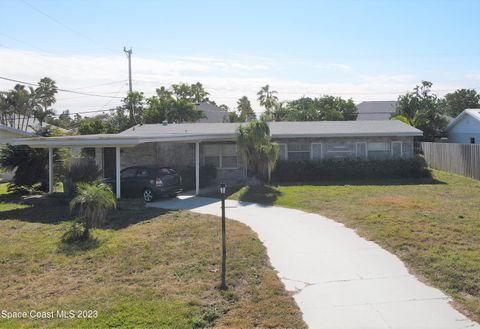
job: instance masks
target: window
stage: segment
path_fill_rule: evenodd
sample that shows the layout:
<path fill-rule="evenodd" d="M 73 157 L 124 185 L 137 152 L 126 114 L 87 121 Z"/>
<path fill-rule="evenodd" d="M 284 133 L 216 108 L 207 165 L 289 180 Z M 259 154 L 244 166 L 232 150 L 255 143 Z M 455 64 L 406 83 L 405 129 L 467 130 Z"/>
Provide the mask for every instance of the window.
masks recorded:
<path fill-rule="evenodd" d="M 137 172 L 137 168 L 128 168 L 130 169 L 126 169 L 121 172 L 121 178 L 130 178 L 135 177 Z"/>
<path fill-rule="evenodd" d="M 356 150 L 356 158 L 364 160 L 367 159 L 367 143 L 365 142 L 357 142 L 355 152 Z"/>
<path fill-rule="evenodd" d="M 390 146 L 388 142 L 369 142 L 368 145 L 368 158 L 371 159 L 383 159 L 390 158 L 391 154 Z"/>
<path fill-rule="evenodd" d="M 279 144 L 279 160 L 287 160 L 287 145 L 285 144 Z"/>
<path fill-rule="evenodd" d="M 291 143 L 293 144 L 288 144 L 288 160 L 297 161 L 301 161 L 310 160 L 310 145 L 306 143 Z"/>
<path fill-rule="evenodd" d="M 470 143 L 473 144 L 475 144 L 475 138 L 473 137 L 470 138 Z"/>
<path fill-rule="evenodd" d="M 137 175 L 139 177 L 149 177 L 149 173 L 147 169 L 139 169 Z"/>
<path fill-rule="evenodd" d="M 234 169 L 238 168 L 238 159 L 236 145 L 234 144 L 207 144 L 203 146 L 204 156 L 204 165 L 211 165 L 217 168 Z"/>
<path fill-rule="evenodd" d="M 403 146 L 401 141 L 393 141 L 392 144 L 392 157 L 395 158 L 401 158 L 402 156 Z"/>
<path fill-rule="evenodd" d="M 311 159 L 315 161 L 321 160 L 323 159 L 322 150 L 322 144 L 320 143 L 312 143 L 311 146 Z"/>
<path fill-rule="evenodd" d="M 236 145 L 234 144 L 223 144 L 221 147 L 221 167 L 224 168 L 237 168 L 238 164 L 237 163 L 237 154 Z"/>

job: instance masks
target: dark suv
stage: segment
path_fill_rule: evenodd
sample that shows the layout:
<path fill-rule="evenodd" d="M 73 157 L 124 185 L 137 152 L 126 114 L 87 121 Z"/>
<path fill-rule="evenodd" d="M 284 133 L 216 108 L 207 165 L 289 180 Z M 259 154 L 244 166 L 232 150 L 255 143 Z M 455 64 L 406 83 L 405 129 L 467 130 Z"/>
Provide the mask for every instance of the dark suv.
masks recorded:
<path fill-rule="evenodd" d="M 142 197 L 145 202 L 152 202 L 156 197 L 163 196 L 167 196 L 174 197 L 182 191 L 182 180 L 175 170 L 165 167 L 146 167 L 136 166 L 126 168 L 121 171 L 121 192 L 122 196 L 131 197 Z M 113 186 L 114 192 L 116 187 L 116 182 L 114 178 L 106 179 L 107 183 Z"/>

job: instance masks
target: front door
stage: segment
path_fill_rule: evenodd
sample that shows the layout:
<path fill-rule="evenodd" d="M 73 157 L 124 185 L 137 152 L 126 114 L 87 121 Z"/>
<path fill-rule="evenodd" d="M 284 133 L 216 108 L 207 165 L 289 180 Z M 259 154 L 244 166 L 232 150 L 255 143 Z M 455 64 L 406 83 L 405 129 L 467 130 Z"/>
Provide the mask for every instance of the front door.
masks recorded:
<path fill-rule="evenodd" d="M 103 151 L 103 163 L 104 169 L 103 167 L 104 177 L 107 178 L 116 178 L 116 150 L 117 149 L 109 147 L 111 148 L 104 148 Z"/>

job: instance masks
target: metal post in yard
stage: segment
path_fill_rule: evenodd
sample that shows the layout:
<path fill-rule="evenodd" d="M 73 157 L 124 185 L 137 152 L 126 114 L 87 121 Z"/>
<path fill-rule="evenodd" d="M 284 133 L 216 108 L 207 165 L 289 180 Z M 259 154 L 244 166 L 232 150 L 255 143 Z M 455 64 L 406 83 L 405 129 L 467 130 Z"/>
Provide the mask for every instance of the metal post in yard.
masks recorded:
<path fill-rule="evenodd" d="M 227 289 L 226 280 L 226 230 L 225 207 L 225 199 L 226 185 L 222 182 L 220 185 L 221 202 L 222 214 L 222 219 L 221 217 L 222 225 L 222 259 L 221 280 L 221 284 L 220 288 L 221 290 L 225 290 Z"/>

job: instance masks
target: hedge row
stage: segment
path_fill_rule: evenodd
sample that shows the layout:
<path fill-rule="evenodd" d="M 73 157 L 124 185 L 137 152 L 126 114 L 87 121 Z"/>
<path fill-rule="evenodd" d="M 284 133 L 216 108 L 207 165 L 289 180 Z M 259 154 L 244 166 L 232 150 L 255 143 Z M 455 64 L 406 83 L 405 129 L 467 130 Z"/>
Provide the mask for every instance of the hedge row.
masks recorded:
<path fill-rule="evenodd" d="M 300 162 L 284 161 L 279 161 L 275 169 L 272 173 L 272 181 L 277 183 L 282 182 L 305 181 L 339 180 L 344 179 L 377 179 L 400 178 L 427 178 L 431 177 L 431 173 L 422 157 L 416 157 L 411 159 L 371 160 L 366 160 L 362 161 L 351 159 L 329 159 L 321 161 L 304 161 Z"/>

